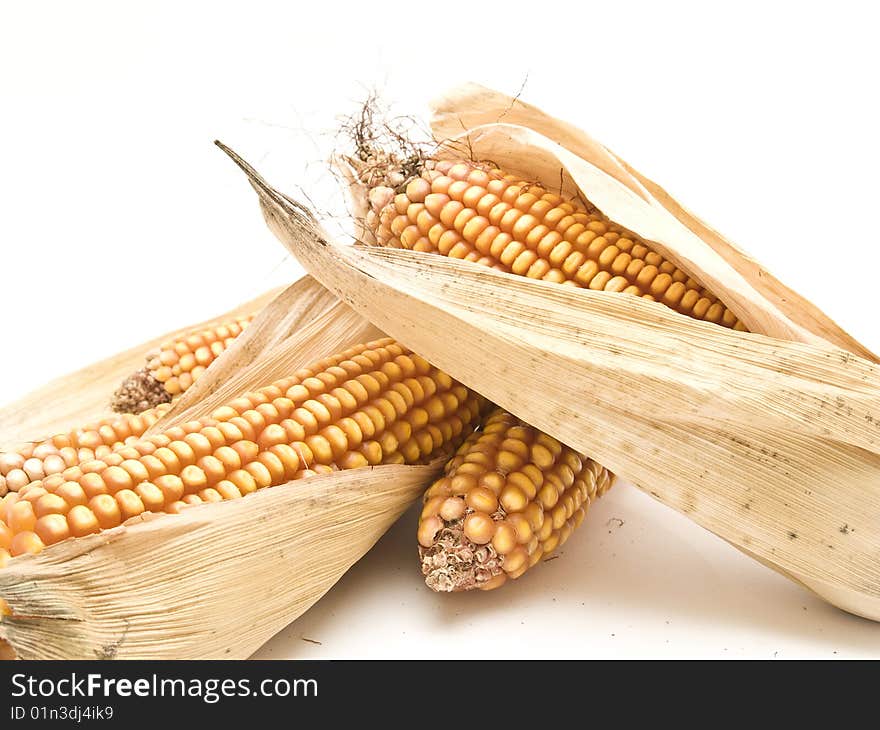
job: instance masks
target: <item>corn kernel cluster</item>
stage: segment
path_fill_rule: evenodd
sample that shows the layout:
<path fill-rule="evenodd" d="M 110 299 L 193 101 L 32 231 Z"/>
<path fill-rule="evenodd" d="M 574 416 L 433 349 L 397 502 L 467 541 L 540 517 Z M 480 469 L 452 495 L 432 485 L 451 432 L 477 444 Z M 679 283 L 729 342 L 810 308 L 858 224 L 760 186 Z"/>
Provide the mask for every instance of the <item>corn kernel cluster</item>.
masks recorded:
<path fill-rule="evenodd" d="M 166 391 L 172 396 L 185 392 L 205 371 L 210 364 L 228 347 L 250 322 L 254 315 L 237 317 L 225 322 L 215 323 L 164 343 L 159 348 L 159 352 L 148 360 L 147 368 L 156 380 L 163 384 Z"/>
<path fill-rule="evenodd" d="M 371 192 L 367 225 L 378 245 L 437 253 L 474 262 L 527 277 L 598 290 L 627 293 L 662 302 L 682 314 L 742 331 L 746 327 L 711 293 L 655 251 L 644 240 L 576 200 L 566 200 L 540 186 L 523 181 L 490 166 L 469 162 L 434 162 L 396 193 L 390 188 L 374 188 Z"/>
<path fill-rule="evenodd" d="M 123 413 L 42 442 L 28 445 L 13 452 L 0 452 L 0 498 L 10 491 L 17 491 L 28 483 L 60 472 L 79 463 L 102 458 L 114 448 L 140 436 L 170 407 L 163 403 L 136 414 Z M 148 359 L 145 372 L 162 386 L 165 396 L 161 399 L 169 402 L 191 386 L 248 325 L 255 315 L 235 317 L 226 322 L 212 324 L 163 343 L 155 354 Z"/>
<path fill-rule="evenodd" d="M 162 416 L 168 411 L 171 405 L 163 404 L 137 415 L 124 414 L 108 417 L 46 440 L 26 445 L 13 452 L 0 452 L 0 498 L 9 491 L 17 491 L 30 483 L 62 472 L 81 463 L 102 459 L 119 447 L 131 445 Z"/>
<path fill-rule="evenodd" d="M 608 471 L 539 430 L 525 424 L 501 409 L 495 409 L 485 421 L 483 428 L 470 436 L 447 466 L 445 475 L 426 491 L 418 532 L 423 571 L 428 585 L 436 590 L 492 589 L 502 585 L 509 578 L 517 578 L 564 542 L 582 521 L 591 503 L 611 486 L 612 477 Z"/>
<path fill-rule="evenodd" d="M 0 566 L 10 556 L 37 552 L 70 536 L 81 536 L 108 529 L 146 511 L 174 513 L 191 504 L 237 498 L 263 488 L 333 470 L 392 463 L 419 463 L 450 449 L 477 424 L 483 402 L 480 397 L 389 338 L 354 347 L 263 388 L 244 395 L 215 410 L 210 416 L 143 438 L 97 429 L 98 436 L 116 445 L 96 444 L 94 457 L 25 484 L 0 500 Z M 90 430 L 75 438 L 80 442 Z"/>

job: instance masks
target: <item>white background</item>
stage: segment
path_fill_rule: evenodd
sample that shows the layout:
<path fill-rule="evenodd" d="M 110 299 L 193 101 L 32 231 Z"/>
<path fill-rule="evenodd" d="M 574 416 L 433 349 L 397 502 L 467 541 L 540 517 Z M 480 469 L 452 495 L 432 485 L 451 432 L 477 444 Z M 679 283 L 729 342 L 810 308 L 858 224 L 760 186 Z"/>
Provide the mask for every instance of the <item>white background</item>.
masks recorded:
<path fill-rule="evenodd" d="M 251 190 L 211 141 L 218 136 L 244 154 L 277 186 L 294 194 L 304 190 L 324 209 L 335 204 L 324 159 L 341 142 L 334 133 L 339 115 L 350 114 L 372 85 L 402 112 L 420 114 L 427 98 L 457 81 L 476 80 L 514 94 L 525 81 L 524 98 L 583 127 L 759 259 L 873 349 L 880 349 L 876 296 L 879 259 L 875 170 L 880 169 L 876 83 L 880 58 L 871 3 L 526 3 L 152 3 L 40 2 L 0 4 L 0 402 L 9 401 L 50 378 L 170 329 L 211 316 L 298 274 L 299 269 L 264 227 Z M 601 501 L 558 558 L 495 594 L 435 596 L 423 588 L 415 559 L 414 514 L 409 515 L 317 605 L 259 652 L 263 657 L 832 657 L 880 655 L 880 627 L 835 610 L 624 484 Z"/>

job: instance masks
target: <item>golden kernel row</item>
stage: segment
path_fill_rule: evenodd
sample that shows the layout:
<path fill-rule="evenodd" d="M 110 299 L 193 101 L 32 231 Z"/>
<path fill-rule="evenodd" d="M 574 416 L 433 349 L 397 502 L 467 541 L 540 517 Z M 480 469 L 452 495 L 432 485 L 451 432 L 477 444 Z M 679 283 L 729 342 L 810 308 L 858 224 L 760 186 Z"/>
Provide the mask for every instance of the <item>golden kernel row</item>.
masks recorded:
<path fill-rule="evenodd" d="M 163 343 L 156 354 L 148 360 L 147 368 L 156 380 L 163 384 L 166 391 L 174 397 L 185 391 L 201 376 L 214 360 L 228 347 L 250 322 L 254 315 L 233 318 L 226 322 L 212 324 Z"/>
<path fill-rule="evenodd" d="M 487 418 L 482 429 L 469 437 L 446 467 L 445 475 L 434 483 L 425 494 L 417 537 L 423 552 L 435 547 L 437 538 L 444 529 L 460 524 L 462 536 L 476 546 L 490 546 L 499 557 L 503 573 L 475 586 L 487 589 L 498 587 L 508 578 L 516 578 L 564 542 L 583 519 L 592 501 L 603 494 L 611 485 L 612 477 L 607 470 L 533 427 L 526 425 L 507 412 L 497 408 Z"/>
<path fill-rule="evenodd" d="M 28 444 L 12 452 L 0 452 L 0 498 L 7 493 L 18 491 L 29 483 L 57 474 L 66 474 L 83 463 L 106 458 L 114 451 L 124 446 L 130 447 L 160 418 L 168 411 L 171 405 L 163 404 L 138 415 L 124 414 L 115 415 L 39 442 Z"/>
<path fill-rule="evenodd" d="M 242 497 L 254 491 L 333 470 L 392 463 L 420 463 L 451 448 L 478 423 L 483 399 L 389 338 L 351 348 L 266 387 L 244 395 L 215 410 L 210 417 L 169 428 L 162 433 L 139 439 L 127 437 L 102 457 L 87 460 L 27 484 L 0 500 L 0 549 L 14 555 L 34 552 L 68 537 L 85 535 L 116 526 L 144 512 L 177 512 L 188 505 Z"/>
<path fill-rule="evenodd" d="M 632 294 L 663 303 L 683 314 L 740 330 L 745 329 L 735 315 L 702 286 L 656 252 L 644 240 L 604 217 L 600 212 L 588 210 L 579 200 L 569 200 L 495 169 L 468 162 L 439 161 L 408 182 L 404 191 L 392 196 L 374 196 L 370 199 L 376 207 L 367 218 L 378 245 L 440 253 L 524 276 L 591 289 Z"/>

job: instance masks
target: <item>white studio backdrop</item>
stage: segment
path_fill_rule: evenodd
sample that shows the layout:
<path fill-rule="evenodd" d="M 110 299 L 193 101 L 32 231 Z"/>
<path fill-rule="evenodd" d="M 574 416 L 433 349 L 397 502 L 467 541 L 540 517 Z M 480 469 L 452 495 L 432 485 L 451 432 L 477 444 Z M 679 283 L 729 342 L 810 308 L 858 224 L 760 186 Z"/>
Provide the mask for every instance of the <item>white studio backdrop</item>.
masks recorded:
<path fill-rule="evenodd" d="M 343 145 L 338 124 L 373 87 L 401 114 L 421 115 L 431 96 L 460 81 L 474 80 L 522 97 L 584 128 L 812 300 L 868 346 L 880 351 L 880 333 L 873 296 L 880 264 L 875 171 L 880 166 L 879 115 L 874 89 L 880 57 L 868 3 L 443 3 L 180 3 L 46 2 L 0 3 L 0 319 L 4 333 L 0 363 L 0 403 L 12 400 L 47 380 L 165 331 L 212 316 L 302 272 L 265 227 L 249 185 L 211 141 L 218 137 L 244 155 L 278 187 L 327 211 L 343 212 L 326 156 Z M 422 587 L 415 560 L 414 515 L 410 514 L 312 610 L 264 647 L 262 657 L 879 656 L 880 628 L 836 611 L 625 484 L 605 497 L 556 560 L 493 595 L 435 596 Z"/>

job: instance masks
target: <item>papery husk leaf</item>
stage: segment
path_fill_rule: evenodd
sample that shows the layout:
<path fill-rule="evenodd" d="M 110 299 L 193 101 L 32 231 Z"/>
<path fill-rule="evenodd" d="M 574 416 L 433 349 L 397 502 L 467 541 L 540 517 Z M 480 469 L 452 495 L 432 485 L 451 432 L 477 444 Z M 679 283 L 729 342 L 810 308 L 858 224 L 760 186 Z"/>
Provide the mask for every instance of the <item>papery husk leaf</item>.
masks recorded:
<path fill-rule="evenodd" d="M 476 84 L 464 84 L 432 102 L 431 130 L 440 143 L 437 156 L 455 159 L 464 156 L 490 160 L 508 170 L 553 188 L 559 180 L 565 193 L 586 198 L 611 219 L 638 233 L 680 268 L 698 280 L 729 306 L 752 331 L 787 339 L 814 341 L 816 337 L 877 362 L 877 356 L 839 327 L 816 306 L 780 282 L 760 264 L 675 201 L 664 189 L 644 176 L 582 130 L 516 98 Z"/>
<path fill-rule="evenodd" d="M 212 322 L 250 314 L 262 308 L 280 292 L 281 288 L 275 288 L 219 316 L 189 325 L 152 339 L 85 367 L 57 378 L 17 400 L 0 408 L 0 450 L 11 450 L 28 441 L 38 441 L 80 426 L 87 422 L 114 415 L 109 406 L 113 394 L 125 378 L 145 366 L 147 354 L 168 340 Z"/>
<path fill-rule="evenodd" d="M 553 285 L 430 254 L 334 244 L 290 199 L 276 192 L 238 157 L 257 192 L 269 226 L 314 277 L 373 323 L 484 396 L 583 453 L 764 563 L 797 580 L 845 610 L 880 620 L 880 369 L 873 362 L 833 345 L 766 305 L 768 323 L 806 343 L 731 330 L 695 320 L 640 298 Z M 629 220 L 619 215 L 614 220 L 635 229 Z M 737 284 L 746 294 L 748 283 L 740 276 Z"/>
<path fill-rule="evenodd" d="M 65 540 L 37 554 L 14 558 L 0 572 L 0 595 L 14 612 L 0 620 L 0 658 L 52 659 L 93 658 L 189 659 L 247 657 L 274 634 L 308 609 L 366 552 L 441 471 L 443 458 L 424 466 L 390 465 L 336 472 L 262 490 L 241 499 L 189 507 L 178 515 L 145 515 L 97 535 Z M 319 358 L 384 335 L 307 276 L 276 296 L 153 430 L 208 415 L 219 403 L 286 376 Z"/>

